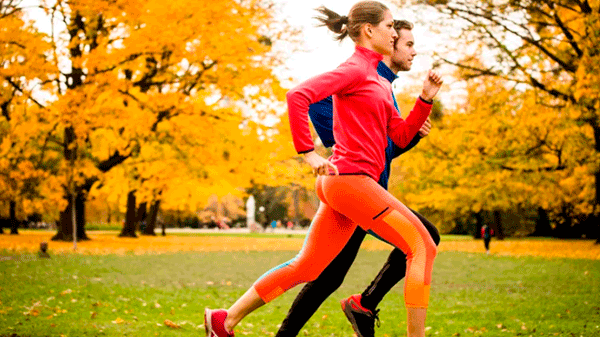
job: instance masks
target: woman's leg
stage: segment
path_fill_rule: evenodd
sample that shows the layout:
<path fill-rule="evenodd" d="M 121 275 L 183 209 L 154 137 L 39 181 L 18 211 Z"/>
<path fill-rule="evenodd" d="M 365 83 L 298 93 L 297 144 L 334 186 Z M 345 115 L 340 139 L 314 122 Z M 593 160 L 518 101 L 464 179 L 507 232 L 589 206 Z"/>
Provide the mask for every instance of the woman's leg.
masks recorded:
<path fill-rule="evenodd" d="M 274 299 L 296 285 L 316 279 L 319 275 L 340 252 L 355 230 L 356 225 L 346 217 L 335 211 L 326 204 L 321 203 L 312 223 L 303 247 L 299 253 L 293 260 L 272 269 L 259 278 L 254 284 L 232 307 L 228 309 L 224 324 L 227 331 L 232 331 L 235 326 L 247 315 L 258 308 Z"/>
<path fill-rule="evenodd" d="M 406 254 L 396 247 L 390 254 L 386 262 L 377 276 L 361 295 L 361 305 L 366 308 L 374 312 L 377 307 L 386 294 L 401 280 L 405 277 L 407 264 L 406 263 Z M 419 213 L 409 208 L 419 219 L 425 227 L 436 245 L 439 245 L 440 239 L 439 231 L 432 223 Z"/>
<path fill-rule="evenodd" d="M 343 249 L 319 276 L 316 280 L 310 282 L 305 285 L 297 296 L 293 303 L 276 336 L 277 337 L 295 337 L 320 306 L 342 283 L 356 256 L 366 234 L 362 228 L 357 227 L 354 233 Z"/>
<path fill-rule="evenodd" d="M 376 234 L 403 251 L 407 256 L 407 269 L 405 287 L 405 299 L 408 315 L 408 327 L 409 337 L 418 336 L 424 336 L 425 320 L 425 315 L 429 300 L 429 290 L 434 259 L 437 253 L 436 246 L 427 230 L 418 218 L 405 206 L 368 176 L 356 175 L 345 175 L 343 176 L 327 176 L 322 179 L 322 201 L 346 216 L 366 230 L 373 230 Z"/>

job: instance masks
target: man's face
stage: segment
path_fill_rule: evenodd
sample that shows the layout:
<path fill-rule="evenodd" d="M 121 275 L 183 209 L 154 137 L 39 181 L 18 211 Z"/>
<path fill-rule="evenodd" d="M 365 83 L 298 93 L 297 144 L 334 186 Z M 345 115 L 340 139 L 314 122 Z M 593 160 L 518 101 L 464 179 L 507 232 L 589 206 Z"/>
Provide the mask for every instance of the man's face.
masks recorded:
<path fill-rule="evenodd" d="M 392 54 L 391 61 L 396 66 L 402 71 L 407 71 L 411 69 L 413 57 L 417 54 L 414 48 L 414 38 L 411 30 L 401 29 L 398 40 L 396 41 L 395 48 Z"/>

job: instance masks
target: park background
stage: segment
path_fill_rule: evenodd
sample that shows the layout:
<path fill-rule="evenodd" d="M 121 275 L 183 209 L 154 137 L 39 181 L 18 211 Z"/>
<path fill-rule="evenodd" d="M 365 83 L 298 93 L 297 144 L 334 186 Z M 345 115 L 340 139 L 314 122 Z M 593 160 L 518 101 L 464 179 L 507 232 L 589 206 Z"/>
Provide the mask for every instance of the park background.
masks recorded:
<path fill-rule="evenodd" d="M 220 1 L 61 1 L 0 0 L 0 219 L 3 234 L 0 238 L 2 282 L 0 286 L 0 335 L 91 334 L 139 334 L 135 319 L 118 316 L 91 314 L 77 306 L 96 289 L 63 287 L 65 279 L 77 283 L 119 284 L 119 298 L 168 296 L 195 283 L 189 294 L 215 295 L 221 283 L 222 302 L 196 303 L 185 318 L 171 317 L 166 327 L 148 323 L 159 334 L 174 333 L 187 325 L 200 332 L 202 304 L 223 306 L 240 291 L 228 287 L 228 283 L 247 287 L 263 271 L 249 266 L 270 267 L 293 256 L 317 206 L 310 169 L 293 150 L 286 113 L 285 91 L 298 82 L 339 65 L 353 51 L 350 41 L 338 44 L 324 28 L 315 28 L 314 8 L 322 4 L 346 14 L 351 2 L 242 0 Z M 413 21 L 418 53 L 414 68 L 394 82 L 395 94 L 404 118 L 414 104 L 427 68 L 439 68 L 447 79 L 432 112 L 433 131 L 417 147 L 394 162 L 389 189 L 400 200 L 430 218 L 443 235 L 438 273 L 443 280 L 439 295 L 457 299 L 452 306 L 438 299 L 432 306 L 449 306 L 433 319 L 430 334 L 535 335 L 593 336 L 598 331 L 598 274 L 600 217 L 600 2 L 584 0 L 512 1 L 394 1 L 386 1 L 395 17 Z M 246 202 L 251 194 L 257 205 L 256 221 L 265 228 L 274 220 L 293 223 L 295 230 L 235 235 L 246 227 Z M 365 260 L 356 267 L 372 278 L 385 258 L 387 246 L 367 240 Z M 482 254 L 483 244 L 476 240 L 484 223 L 495 229 L 491 260 Z M 259 335 L 265 325 L 273 328 L 284 316 L 268 311 L 246 331 Z M 478 308 L 496 304 L 492 317 L 470 317 L 463 308 L 465 296 Z M 53 291 L 67 297 L 77 316 L 61 315 L 63 309 L 49 304 Z M 349 327 L 339 319 L 331 330 L 308 330 L 310 335 L 347 335 Z M 443 313 L 465 312 L 456 329 L 442 325 Z M 76 318 L 108 322 L 84 324 L 72 332 L 60 324 Z M 34 255 L 42 241 L 50 242 L 51 263 Z M 540 305 L 513 309 L 515 293 Z M 360 291 L 365 282 L 356 270 L 348 287 Z M 136 289 L 149 278 L 165 286 L 158 290 Z M 493 300 L 480 294 L 489 289 L 510 292 Z M 128 267 L 134 264 L 153 264 L 152 270 L 137 270 L 139 280 Z M 225 273 L 207 279 L 213 265 L 227 265 Z M 49 280 L 46 286 L 18 288 L 14 284 L 29 284 L 33 280 Z M 329 303 L 319 318 L 341 316 Z M 382 327 L 390 336 L 404 332 L 402 326 Z M 323 148 L 315 134 L 318 153 L 328 155 L 330 150 Z M 532 328 L 541 314 L 549 324 Z M 203 260 L 199 267 L 175 261 Z M 571 289 L 570 296 L 559 295 L 556 289 Z M 280 300 L 283 311 L 293 294 Z M 549 303 L 551 296 L 561 299 L 560 305 Z M 178 286 L 170 283 L 188 272 Z M 110 266 L 95 265 L 95 259 L 102 259 Z M 173 308 L 191 304 L 182 299 Z M 452 265 L 465 267 L 456 275 Z M 74 231 L 78 249 L 73 250 Z"/>

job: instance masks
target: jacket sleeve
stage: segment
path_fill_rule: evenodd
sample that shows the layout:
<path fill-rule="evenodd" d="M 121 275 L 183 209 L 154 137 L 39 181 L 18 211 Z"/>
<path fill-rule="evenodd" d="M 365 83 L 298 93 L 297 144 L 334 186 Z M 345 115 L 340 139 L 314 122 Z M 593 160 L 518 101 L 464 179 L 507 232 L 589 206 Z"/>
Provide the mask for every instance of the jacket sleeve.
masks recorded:
<path fill-rule="evenodd" d="M 406 148 L 410 142 L 417 134 L 417 133 L 430 114 L 432 105 L 431 102 L 427 102 L 420 98 L 419 98 L 408 117 L 404 120 L 396 113 L 390 113 L 390 116 L 388 126 L 388 135 L 397 146 L 401 148 Z"/>
<path fill-rule="evenodd" d="M 403 154 L 407 152 L 417 145 L 422 138 L 418 133 L 405 148 L 401 148 L 396 145 L 396 144 L 392 142 L 392 147 L 393 145 L 392 152 L 392 159 L 396 158 Z"/>
<path fill-rule="evenodd" d="M 346 62 L 333 71 L 327 72 L 309 79 L 289 91 L 286 96 L 287 100 L 289 119 L 292 136 L 295 148 L 298 153 L 306 153 L 314 150 L 314 144 L 312 139 L 308 121 L 309 117 L 308 113 L 310 105 L 320 101 L 327 97 L 337 93 L 341 93 L 360 83 L 364 77 L 364 71 L 359 68 L 356 64 Z"/>

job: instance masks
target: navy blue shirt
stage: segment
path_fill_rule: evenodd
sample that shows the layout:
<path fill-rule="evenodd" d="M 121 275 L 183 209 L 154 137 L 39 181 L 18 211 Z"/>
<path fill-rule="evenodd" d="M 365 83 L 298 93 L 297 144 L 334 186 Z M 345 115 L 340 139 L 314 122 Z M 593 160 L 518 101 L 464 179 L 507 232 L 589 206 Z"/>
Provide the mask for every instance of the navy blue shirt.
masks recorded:
<path fill-rule="evenodd" d="M 315 129 L 325 147 L 330 147 L 336 144 L 333 134 L 333 104 L 332 97 L 330 96 L 309 106 L 309 115 Z M 408 151 L 420 141 L 421 137 L 417 134 L 407 146 L 406 148 L 399 148 L 388 136 L 388 145 L 386 149 L 386 160 L 384 169 L 381 174 L 378 183 L 387 190 L 390 173 L 392 159 L 393 159 Z M 377 69 L 379 75 L 388 80 L 391 84 L 397 77 L 385 63 L 379 62 Z M 393 97 L 395 106 L 397 111 L 399 110 L 395 97 Z"/>

